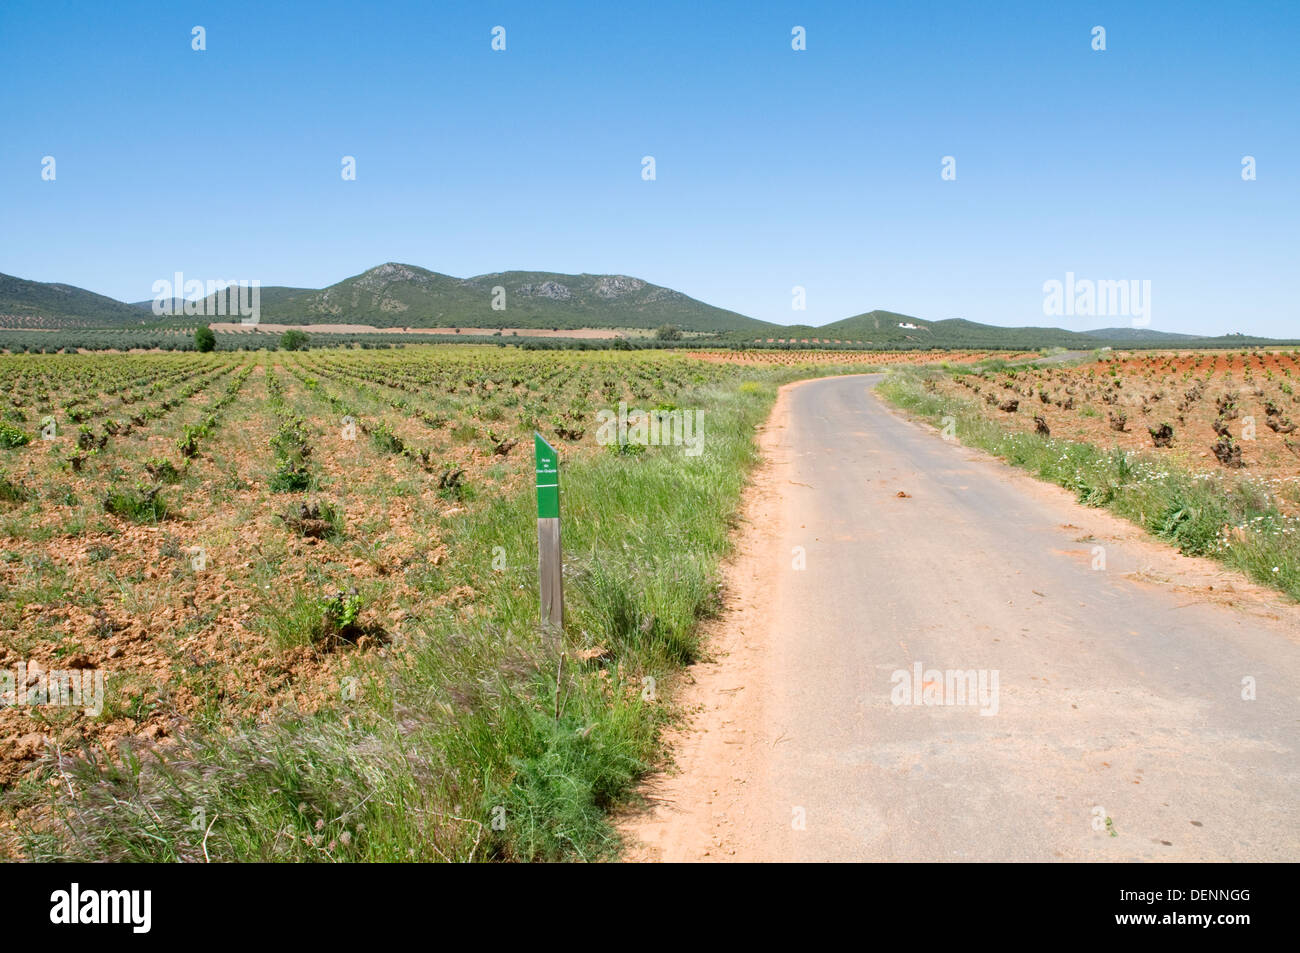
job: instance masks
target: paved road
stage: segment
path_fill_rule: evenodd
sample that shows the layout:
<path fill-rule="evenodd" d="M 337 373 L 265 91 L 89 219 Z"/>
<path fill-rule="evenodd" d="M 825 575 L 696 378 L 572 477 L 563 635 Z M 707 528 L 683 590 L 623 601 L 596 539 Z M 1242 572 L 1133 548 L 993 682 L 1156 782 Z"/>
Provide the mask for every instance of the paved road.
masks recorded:
<path fill-rule="evenodd" d="M 1157 546 L 1107 514 L 1078 507 L 1064 494 L 897 415 L 871 393 L 877 376 L 817 380 L 789 390 L 771 478 L 782 484 L 761 531 L 769 536 L 752 579 L 760 605 L 715 672 L 700 674 L 700 704 L 715 715 L 715 730 L 684 741 L 681 778 L 667 782 L 662 795 L 671 806 L 635 831 L 661 859 L 872 860 L 1300 860 L 1300 627 L 1295 609 L 1281 607 L 1237 578 Z M 929 670 L 983 673 L 987 689 L 997 672 L 996 706 L 895 704 L 895 674 L 917 664 L 937 695 L 947 686 Z M 1257 698 L 1243 700 L 1243 678 L 1255 678 Z M 1105 547 L 1106 567 L 1093 569 L 1098 544 Z M 806 569 L 794 569 L 798 546 L 806 553 Z"/>

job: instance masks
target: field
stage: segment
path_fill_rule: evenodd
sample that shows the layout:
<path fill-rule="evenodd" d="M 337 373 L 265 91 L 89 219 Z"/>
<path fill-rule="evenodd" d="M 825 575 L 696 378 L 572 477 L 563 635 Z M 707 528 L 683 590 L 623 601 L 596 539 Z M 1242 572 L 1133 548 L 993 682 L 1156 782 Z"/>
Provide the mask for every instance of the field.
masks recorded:
<path fill-rule="evenodd" d="M 895 365 L 938 364 L 943 363 L 963 365 L 994 359 L 1011 361 L 1034 357 L 1030 352 L 1004 352 L 939 350 L 925 351 L 859 351 L 840 349 L 813 349 L 804 350 L 762 349 L 722 350 L 702 350 L 694 352 L 694 356 L 710 362 L 751 366 L 796 366 L 810 364 L 856 364 L 884 367 Z"/>
<path fill-rule="evenodd" d="M 782 382 L 811 373 L 807 365 L 741 367 L 669 353 L 544 353 L 477 347 L 416 346 L 396 350 L 13 356 L 0 358 L 5 397 L 0 432 L 0 672 L 107 673 L 101 709 L 21 703 L 0 708 L 0 852 L 39 858 L 234 859 L 518 859 L 604 856 L 616 846 L 604 815 L 655 757 L 665 708 L 657 686 L 696 654 L 695 622 L 717 604 L 716 571 L 754 449 L 753 433 Z M 536 624 L 536 549 L 531 438 L 536 428 L 561 450 L 568 616 L 562 637 L 546 638 Z M 617 412 L 621 402 L 633 409 L 694 412 L 701 448 L 598 440 L 598 411 Z M 817 374 L 864 368 L 822 362 Z"/>
<path fill-rule="evenodd" d="M 598 340 L 611 340 L 618 337 L 635 338 L 652 338 L 655 330 L 646 328 L 584 328 L 562 329 L 515 327 L 506 324 L 490 329 L 475 328 L 463 329 L 451 326 L 400 328 L 402 332 L 436 336 L 457 335 L 463 332 L 467 335 L 499 334 L 504 337 L 549 338 L 564 338 Z M 356 324 L 315 324 L 295 325 L 258 323 L 257 331 L 279 335 L 290 329 L 297 329 L 309 334 L 360 335 L 390 333 L 395 329 Z M 208 326 L 218 333 L 248 333 L 248 328 L 236 322 L 210 322 Z"/>
<path fill-rule="evenodd" d="M 938 422 L 951 415 L 958 435 L 1126 515 L 1189 552 L 1211 554 L 1295 596 L 1300 595 L 1294 444 L 1296 354 L 1114 355 L 1078 366 L 1009 364 L 986 353 L 937 352 L 910 356 L 820 352 L 533 352 L 481 346 L 420 345 L 394 349 L 0 356 L 0 678 L 11 675 L 14 703 L 0 707 L 0 855 L 37 859 L 242 860 L 502 860 L 610 858 L 619 847 L 608 817 L 661 755 L 660 728 L 672 718 L 673 675 L 698 656 L 697 623 L 719 606 L 718 572 L 755 448 L 753 437 L 781 383 L 803 377 L 891 368 L 885 394 Z M 563 634 L 539 628 L 531 436 L 535 428 L 561 450 L 567 616 Z M 698 444 L 602 438 L 601 422 L 624 406 L 633 426 L 642 410 L 691 415 Z M 86 688 L 80 705 L 30 697 L 52 670 Z M 1243 467 L 1221 463 L 1210 449 L 1224 420 Z M 1154 448 L 1150 429 L 1172 426 L 1171 447 Z M 102 697 L 90 701 L 91 675 L 103 675 Z"/>
<path fill-rule="evenodd" d="M 946 428 L 948 435 L 991 451 L 1077 493 L 1084 503 L 1112 508 L 1189 554 L 1213 556 L 1267 584 L 1300 599 L 1300 394 L 1300 351 L 1252 351 L 1139 354 L 1115 353 L 1072 366 L 1047 364 L 1011 366 L 996 362 L 977 368 L 951 366 L 949 373 L 897 374 L 881 388 L 886 397 Z"/>
<path fill-rule="evenodd" d="M 1038 417 L 1054 436 L 1130 451 L 1150 451 L 1159 457 L 1204 472 L 1238 471 L 1269 488 L 1287 509 L 1300 513 L 1300 394 L 1300 352 L 1249 352 L 1118 354 L 1070 367 L 1046 366 L 953 377 L 952 384 L 979 397 L 1018 430 L 1038 430 Z M 1010 402 L 1018 402 L 1015 411 L 1003 410 Z"/>

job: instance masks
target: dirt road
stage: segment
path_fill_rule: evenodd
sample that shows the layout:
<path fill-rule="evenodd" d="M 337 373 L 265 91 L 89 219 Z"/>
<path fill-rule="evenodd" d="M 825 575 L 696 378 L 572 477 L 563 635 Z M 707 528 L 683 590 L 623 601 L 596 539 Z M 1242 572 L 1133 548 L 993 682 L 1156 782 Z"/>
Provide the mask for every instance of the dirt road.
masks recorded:
<path fill-rule="evenodd" d="M 695 667 L 683 700 L 695 712 L 691 727 L 675 738 L 676 767 L 646 786 L 653 809 L 624 823 L 632 860 L 1295 860 L 1300 858 L 1300 611 L 1209 561 L 1184 558 L 1125 523 L 893 412 L 870 391 L 878 378 L 860 376 L 811 381 L 785 389 L 762 438 L 766 459 L 748 505 L 739 555 L 727 572 L 731 607 L 712 633 L 714 660 Z"/>

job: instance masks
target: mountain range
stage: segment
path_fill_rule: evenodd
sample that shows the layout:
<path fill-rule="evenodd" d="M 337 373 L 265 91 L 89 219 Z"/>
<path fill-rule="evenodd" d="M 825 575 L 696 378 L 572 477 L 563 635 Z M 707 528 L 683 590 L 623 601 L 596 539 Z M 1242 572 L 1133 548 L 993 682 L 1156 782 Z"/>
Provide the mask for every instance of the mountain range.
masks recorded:
<path fill-rule="evenodd" d="M 1070 348 L 1090 349 L 1100 346 L 1234 346 L 1282 343 L 1232 334 L 1214 338 L 1133 328 L 1074 331 L 1048 327 L 1009 328 L 956 319 L 932 321 L 878 309 L 817 327 L 776 325 L 701 302 L 679 292 L 631 276 L 509 271 L 462 279 L 410 265 L 389 262 L 321 289 L 274 286 L 260 287 L 260 321 L 270 324 L 358 324 L 386 328 L 576 329 L 589 327 L 653 329 L 666 324 L 736 342 L 793 340 L 852 341 L 875 347 Z M 174 317 L 160 319 L 153 313 L 153 300 L 127 303 L 67 284 L 37 282 L 0 274 L 0 328 L 126 328 L 198 320 L 183 314 L 180 300 L 174 300 Z M 205 299 L 203 313 L 215 321 L 239 319 L 218 316 L 213 299 Z"/>

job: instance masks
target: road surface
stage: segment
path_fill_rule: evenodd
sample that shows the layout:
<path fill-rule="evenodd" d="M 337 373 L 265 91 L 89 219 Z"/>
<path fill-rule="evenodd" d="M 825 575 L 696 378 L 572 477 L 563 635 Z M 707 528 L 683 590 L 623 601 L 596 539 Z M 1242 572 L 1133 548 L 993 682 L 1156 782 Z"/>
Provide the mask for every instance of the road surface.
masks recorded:
<path fill-rule="evenodd" d="M 728 572 L 731 607 L 712 634 L 715 659 L 695 667 L 681 697 L 695 712 L 691 727 L 675 738 L 676 768 L 646 786 L 652 809 L 625 821 L 629 858 L 643 860 L 1027 861 L 1050 860 L 1300 860 L 1300 611 L 1213 563 L 1179 556 L 1131 526 L 900 415 L 872 393 L 875 375 L 814 380 L 784 390 L 762 439 L 766 458 L 748 507 L 740 554 Z M 957 700 L 957 673 L 979 687 L 960 704 L 923 703 Z"/>

